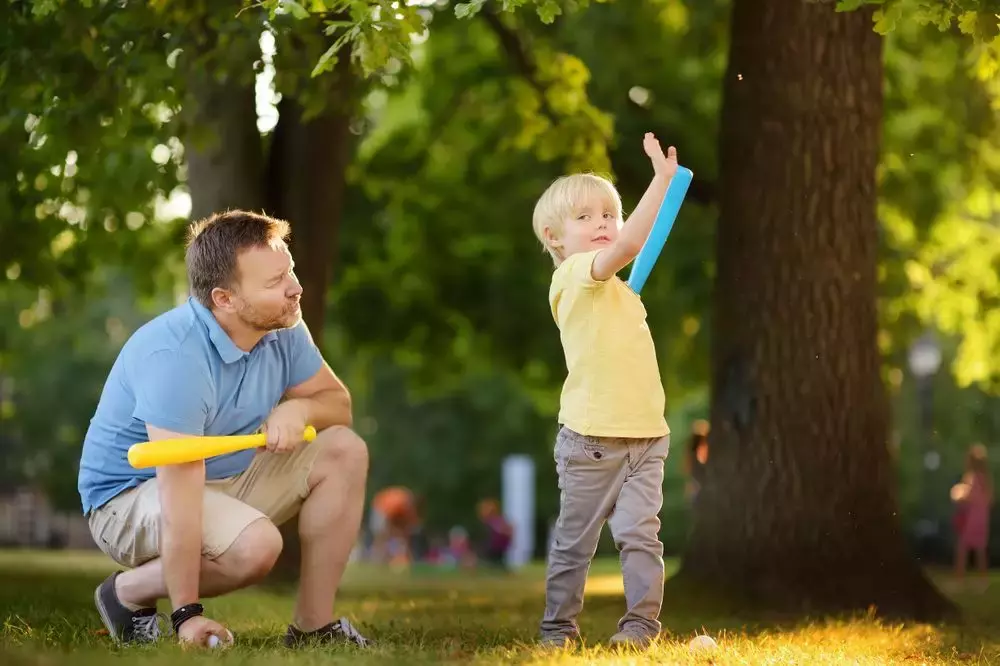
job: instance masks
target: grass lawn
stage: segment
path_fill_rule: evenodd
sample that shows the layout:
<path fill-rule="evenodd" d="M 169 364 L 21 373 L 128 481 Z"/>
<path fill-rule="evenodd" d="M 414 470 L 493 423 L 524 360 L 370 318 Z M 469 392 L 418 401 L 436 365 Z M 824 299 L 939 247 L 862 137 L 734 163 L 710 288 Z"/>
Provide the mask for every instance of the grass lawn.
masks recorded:
<path fill-rule="evenodd" d="M 666 598 L 662 618 L 667 635 L 652 650 L 640 654 L 619 652 L 601 645 L 613 633 L 624 604 L 616 561 L 598 561 L 592 569 L 581 624 L 588 647 L 564 653 L 547 652 L 532 645 L 543 601 L 542 568 L 537 565 L 513 576 L 422 571 L 395 573 L 354 564 L 349 570 L 337 609 L 381 644 L 370 652 L 344 647 L 289 652 L 279 643 L 294 604 L 291 591 L 256 589 L 205 602 L 209 615 L 229 626 L 236 636 L 236 646 L 226 651 L 182 651 L 171 639 L 156 647 L 117 648 L 105 634 L 92 602 L 93 589 L 114 565 L 100 554 L 48 552 L 0 551 L 0 664 L 69 664 L 76 665 L 205 663 L 274 664 L 387 663 L 654 664 L 1000 664 L 1000 579 L 985 593 L 966 592 L 954 595 L 967 612 L 962 626 L 889 625 L 870 619 L 809 621 L 780 625 L 750 618 L 721 616 L 699 609 L 698 598 Z M 710 653 L 691 653 L 687 641 L 702 631 L 716 638 L 720 647 Z"/>

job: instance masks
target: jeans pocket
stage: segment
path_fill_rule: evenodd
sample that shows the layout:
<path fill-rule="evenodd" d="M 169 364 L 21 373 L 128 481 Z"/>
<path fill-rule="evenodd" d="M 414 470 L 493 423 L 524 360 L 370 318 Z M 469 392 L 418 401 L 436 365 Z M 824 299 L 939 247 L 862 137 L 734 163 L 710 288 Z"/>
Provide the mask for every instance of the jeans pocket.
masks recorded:
<path fill-rule="evenodd" d="M 607 456 L 607 450 L 604 444 L 593 442 L 585 442 L 581 444 L 581 449 L 586 458 L 593 462 L 600 462 Z"/>

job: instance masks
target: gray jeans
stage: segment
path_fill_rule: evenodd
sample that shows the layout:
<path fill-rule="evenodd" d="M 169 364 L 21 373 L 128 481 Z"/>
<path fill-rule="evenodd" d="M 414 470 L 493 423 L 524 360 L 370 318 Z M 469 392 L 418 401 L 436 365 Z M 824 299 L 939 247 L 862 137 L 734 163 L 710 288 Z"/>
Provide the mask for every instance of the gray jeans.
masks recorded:
<path fill-rule="evenodd" d="M 579 633 L 576 619 L 583 607 L 584 586 L 604 523 L 608 522 L 620 556 L 627 610 L 618 625 L 620 631 L 650 635 L 659 633 L 661 626 L 658 619 L 662 602 L 664 578 L 663 546 L 658 537 L 665 461 L 669 451 L 669 436 L 649 439 L 609 438 L 584 436 L 564 427 L 558 433 L 554 453 L 560 491 L 560 512 L 555 527 L 548 559 L 546 586 L 546 606 L 541 628 L 542 637 L 573 636 Z"/>

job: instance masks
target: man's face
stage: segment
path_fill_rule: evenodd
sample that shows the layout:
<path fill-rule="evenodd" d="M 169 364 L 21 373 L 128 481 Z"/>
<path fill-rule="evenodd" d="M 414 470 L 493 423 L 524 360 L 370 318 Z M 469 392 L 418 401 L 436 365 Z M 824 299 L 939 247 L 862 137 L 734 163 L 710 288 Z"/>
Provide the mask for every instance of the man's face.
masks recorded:
<path fill-rule="evenodd" d="M 294 263 L 285 243 L 279 240 L 274 242 L 268 247 L 254 248 L 241 253 L 237 261 L 237 287 L 233 292 L 233 303 L 241 320 L 250 327 L 261 332 L 293 327 L 298 324 L 301 318 L 300 300 L 302 289 L 293 271 Z"/>

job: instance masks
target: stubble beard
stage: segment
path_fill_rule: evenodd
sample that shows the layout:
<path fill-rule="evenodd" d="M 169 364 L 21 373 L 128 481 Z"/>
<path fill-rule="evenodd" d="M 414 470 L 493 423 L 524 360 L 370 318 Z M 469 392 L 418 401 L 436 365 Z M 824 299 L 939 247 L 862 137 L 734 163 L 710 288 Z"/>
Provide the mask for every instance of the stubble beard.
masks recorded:
<path fill-rule="evenodd" d="M 297 303 L 286 308 L 279 315 L 263 315 L 250 304 L 245 304 L 238 313 L 242 322 L 253 330 L 264 333 L 293 327 L 298 324 L 301 318 L 301 313 Z"/>

